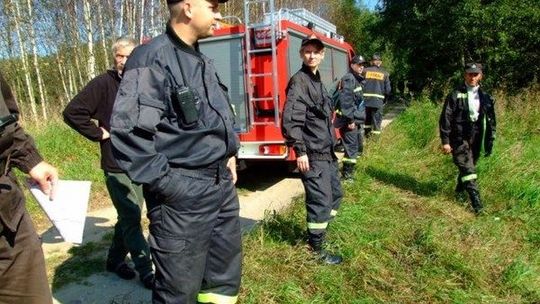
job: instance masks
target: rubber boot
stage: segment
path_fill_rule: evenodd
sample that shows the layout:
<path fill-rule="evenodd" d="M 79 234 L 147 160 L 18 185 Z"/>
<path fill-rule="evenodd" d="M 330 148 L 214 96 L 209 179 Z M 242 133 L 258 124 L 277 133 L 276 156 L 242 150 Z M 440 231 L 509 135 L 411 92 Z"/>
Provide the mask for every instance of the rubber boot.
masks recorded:
<path fill-rule="evenodd" d="M 318 259 L 325 264 L 332 265 L 336 265 L 342 263 L 343 259 L 340 255 L 335 255 L 329 252 L 324 249 L 325 237 L 324 233 L 320 234 L 316 234 L 308 233 L 309 236 L 308 243 L 310 245 L 311 249 Z"/>
<path fill-rule="evenodd" d="M 455 192 L 458 193 L 463 192 L 465 189 L 463 182 L 461 181 L 461 177 L 459 174 L 457 178 L 457 183 L 455 188 Z"/>
<path fill-rule="evenodd" d="M 342 178 L 346 181 L 351 181 L 353 180 L 353 176 L 355 165 L 351 163 L 343 163 L 342 172 Z"/>
<path fill-rule="evenodd" d="M 474 189 L 467 189 L 471 203 L 471 205 L 474 211 L 477 215 L 481 213 L 483 209 L 483 206 L 481 202 L 480 196 L 478 191 Z"/>

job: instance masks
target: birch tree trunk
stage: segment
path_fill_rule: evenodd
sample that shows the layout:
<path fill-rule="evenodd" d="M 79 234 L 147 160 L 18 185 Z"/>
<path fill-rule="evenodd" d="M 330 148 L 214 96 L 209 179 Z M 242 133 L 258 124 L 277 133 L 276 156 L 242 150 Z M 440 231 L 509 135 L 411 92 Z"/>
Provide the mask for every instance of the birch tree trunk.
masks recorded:
<path fill-rule="evenodd" d="M 38 120 L 38 116 L 35 101 L 32 80 L 30 76 L 31 74 L 29 68 L 23 43 L 21 36 L 21 21 L 20 11 L 19 7 L 18 0 L 15 1 L 11 2 L 15 4 L 14 9 L 15 14 L 14 18 L 15 30 L 18 42 L 21 59 L 22 64 L 25 77 L 25 83 L 31 110 L 32 117 L 31 115 L 32 120 L 36 121 Z"/>
<path fill-rule="evenodd" d="M 124 11 L 124 1 L 122 0 L 120 0 L 120 10 L 119 22 L 118 33 L 118 37 L 121 37 L 123 33 L 123 29 Z"/>
<path fill-rule="evenodd" d="M 143 0 L 141 0 L 140 7 L 140 15 L 139 19 L 140 21 L 139 26 L 140 24 L 139 33 L 139 43 L 141 43 L 143 42 L 144 34 L 144 26 L 145 22 L 144 13 L 144 9 L 145 1 Z"/>
<path fill-rule="evenodd" d="M 32 51 L 33 62 L 33 66 L 36 76 L 38 84 L 38 89 L 40 98 L 40 102 L 43 120 L 47 120 L 47 110 L 45 97 L 46 95 L 46 89 L 44 85 L 38 61 L 38 58 L 36 42 L 36 36 L 34 26 L 34 17 L 32 4 L 31 0 L 27 0 L 28 18 L 29 21 L 28 26 Z"/>
<path fill-rule="evenodd" d="M 101 7 L 101 5 L 97 5 L 97 15 L 99 27 L 100 28 L 101 42 L 103 50 L 104 57 L 104 61 L 106 68 L 110 68 L 109 55 L 109 49 L 107 46 L 107 40 L 105 34 L 105 30 L 103 24 L 104 24 L 103 19 L 103 15 Z"/>
<path fill-rule="evenodd" d="M 90 0 L 83 0 L 83 16 L 84 22 L 87 38 L 88 56 L 87 79 L 88 81 L 92 79 L 96 76 L 95 71 L 95 62 L 94 45 L 93 40 L 92 21 L 90 7 Z"/>

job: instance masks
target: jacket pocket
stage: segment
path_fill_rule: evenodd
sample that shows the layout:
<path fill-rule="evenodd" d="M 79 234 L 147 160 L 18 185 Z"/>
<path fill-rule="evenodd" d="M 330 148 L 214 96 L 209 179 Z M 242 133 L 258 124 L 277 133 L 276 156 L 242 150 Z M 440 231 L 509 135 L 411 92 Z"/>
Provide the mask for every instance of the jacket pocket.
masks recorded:
<path fill-rule="evenodd" d="M 0 232 L 5 228 L 11 231 L 16 231 L 18 225 L 24 213 L 24 199 L 23 195 L 15 181 L 7 175 L 0 175 Z"/>
<path fill-rule="evenodd" d="M 139 114 L 136 127 L 144 131 L 152 134 L 156 134 L 157 126 L 161 120 L 165 106 L 162 101 L 149 98 L 145 96 L 139 96 Z"/>

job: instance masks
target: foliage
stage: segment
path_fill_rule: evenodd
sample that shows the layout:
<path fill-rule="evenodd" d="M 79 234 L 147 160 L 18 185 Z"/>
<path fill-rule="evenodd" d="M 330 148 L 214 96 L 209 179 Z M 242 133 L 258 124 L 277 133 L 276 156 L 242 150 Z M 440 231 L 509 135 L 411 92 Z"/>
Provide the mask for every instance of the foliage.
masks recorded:
<path fill-rule="evenodd" d="M 459 79 L 464 62 L 474 61 L 484 63 L 486 67 L 485 84 L 489 87 L 498 87 L 505 86 L 515 89 L 526 87 L 538 81 L 540 70 L 538 49 L 540 49 L 540 7 L 536 1 L 522 1 L 500 0 L 487 1 L 479 0 L 449 1 L 407 0 L 385 0 L 380 23 L 373 35 L 377 34 L 383 37 L 385 42 L 391 49 L 402 72 L 404 79 L 414 83 L 418 92 L 424 88 L 431 89 L 439 97 L 451 80 Z"/>
<path fill-rule="evenodd" d="M 382 39 L 372 34 L 378 22 L 378 15 L 370 11 L 365 7 L 359 4 L 354 0 L 339 0 L 337 4 L 332 19 L 336 25 L 338 30 L 338 33 L 344 36 L 347 42 L 351 43 L 356 53 L 361 55 L 368 60 L 375 53 L 381 53 L 381 47 L 383 43 Z"/>

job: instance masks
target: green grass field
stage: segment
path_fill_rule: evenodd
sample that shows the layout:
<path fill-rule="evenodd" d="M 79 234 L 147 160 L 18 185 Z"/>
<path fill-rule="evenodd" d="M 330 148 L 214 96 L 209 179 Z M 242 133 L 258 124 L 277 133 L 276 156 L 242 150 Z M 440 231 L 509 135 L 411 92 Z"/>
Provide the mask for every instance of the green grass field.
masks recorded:
<path fill-rule="evenodd" d="M 540 159 L 540 131 L 538 123 L 540 119 L 540 94 L 536 91 L 511 98 L 500 96 L 497 102 L 498 130 L 494 153 L 490 158 L 481 159 L 478 169 L 480 186 L 487 213 L 477 218 L 472 214 L 466 201 L 455 199 L 453 190 L 457 171 L 449 156 L 441 154 L 437 126 L 441 107 L 426 100 L 416 101 L 387 128 L 380 139 L 368 141 L 365 155 L 357 167 L 355 183 L 344 186 L 346 195 L 337 218 L 330 226 L 329 237 L 332 247 L 344 255 L 346 262 L 339 266 L 321 266 L 310 257 L 304 243 L 305 215 L 302 198 L 285 214 L 272 217 L 244 239 L 244 272 L 241 298 L 243 303 L 540 303 Z"/>
<path fill-rule="evenodd" d="M 354 183 L 345 185 L 345 197 L 336 220 L 330 225 L 329 236 L 331 248 L 345 256 L 344 264 L 337 266 L 323 266 L 313 259 L 305 244 L 305 212 L 302 198 L 298 198 L 287 212 L 269 217 L 244 238 L 243 282 L 240 297 L 242 303 L 509 303 L 540 303 L 540 176 L 538 156 L 540 152 L 540 91 L 536 89 L 511 98 L 497 93 L 498 132 L 493 155 L 489 158 L 482 158 L 478 166 L 480 187 L 487 213 L 475 218 L 466 202 L 455 198 L 453 190 L 457 171 L 449 156 L 441 154 L 436 123 L 441 107 L 427 100 L 417 100 L 386 129 L 378 140 L 368 140 L 364 155 L 358 164 Z M 93 201 L 108 201 L 99 164 L 99 148 L 61 123 L 52 121 L 45 129 L 26 125 L 47 160 L 59 167 L 63 178 L 93 180 Z M 95 267 L 95 251 L 107 248 L 105 242 L 70 251 L 72 263 L 50 262 L 62 266 L 52 272 L 55 288 L 100 270 Z M 30 202 L 31 212 L 39 219 L 40 211 Z"/>

